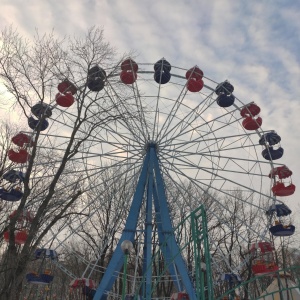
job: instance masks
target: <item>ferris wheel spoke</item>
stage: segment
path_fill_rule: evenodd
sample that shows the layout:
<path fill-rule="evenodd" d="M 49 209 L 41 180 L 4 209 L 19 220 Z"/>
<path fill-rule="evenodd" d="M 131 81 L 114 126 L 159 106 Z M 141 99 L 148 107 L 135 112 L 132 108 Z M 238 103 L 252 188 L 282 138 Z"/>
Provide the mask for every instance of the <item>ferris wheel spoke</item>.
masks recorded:
<path fill-rule="evenodd" d="M 111 176 L 108 180 L 102 182 L 101 185 L 106 185 L 115 180 L 117 180 L 128 173 L 129 172 L 140 169 L 142 167 L 131 163 L 130 167 L 121 172 L 117 172 L 115 176 Z M 83 176 L 77 180 L 76 184 L 80 184 L 80 183 L 90 179 L 93 175 L 94 176 L 100 177 L 99 176 L 107 171 L 107 168 L 101 168 L 101 170 L 94 170 L 94 174 L 90 169 L 89 172 L 83 178 Z M 90 191 L 97 190 L 99 187 L 99 183 L 96 187 L 93 182 L 89 187 L 83 189 L 83 193 L 85 191 Z M 35 203 L 39 203 L 41 200 L 44 196 L 40 196 L 42 197 L 40 200 L 37 196 L 33 201 L 28 202 L 27 206 L 25 207 L 29 206 L 28 207 Z M 134 182 L 136 181 L 137 172 L 134 172 L 132 176 L 128 178 L 131 179 L 133 183 Z M 65 186 L 65 188 L 72 187 L 73 185 L 74 184 L 70 184 Z M 61 200 L 61 204 L 65 202 L 65 199 L 61 199 Z M 89 205 L 89 201 L 87 205 L 84 209 L 88 208 L 90 204 Z M 45 176 L 40 179 L 45 179 L 46 176 Z M 40 178 L 36 178 L 37 181 Z M 60 202 L 56 202 L 59 204 Z"/>
<path fill-rule="evenodd" d="M 160 98 L 161 84 L 159 84 L 158 90 L 158 94 L 155 100 L 156 100 L 156 103 L 154 113 L 155 111 L 154 118 L 152 134 L 152 140 L 154 140 L 156 131 L 157 133 L 157 137 L 159 134 L 157 131 L 158 127 L 159 117 L 159 104 Z"/>
<path fill-rule="evenodd" d="M 137 111 L 139 118 L 142 130 L 143 136 L 144 136 L 144 140 L 145 142 L 148 138 L 149 140 L 150 134 L 148 128 L 148 126 L 145 115 L 146 113 L 142 104 L 141 97 L 138 85 L 135 82 L 133 90 Z"/>
<path fill-rule="evenodd" d="M 100 127 L 101 125 L 100 131 L 104 130 L 119 140 L 123 139 L 123 142 L 130 143 L 135 143 L 136 141 L 135 139 L 130 137 L 128 134 L 122 134 L 121 130 L 116 131 L 109 123 L 106 123 L 103 129 L 103 123 L 102 125 L 100 121 Z M 68 125 L 68 123 L 66 123 L 57 119 L 56 119 L 52 121 L 54 121 L 59 124 L 60 124 L 65 127 L 67 127 L 73 130 L 73 125 Z M 89 137 L 93 138 L 96 140 L 101 141 L 98 134 L 96 135 L 92 133 L 94 132 L 89 132 Z M 82 134 L 86 134 L 86 132 L 84 129 L 78 128 L 78 133 Z M 86 119 L 86 124 L 93 126 L 94 126 L 94 122 L 87 120 Z M 77 116 L 68 112 L 65 112 L 65 115 L 68 115 L 74 118 Z M 124 127 L 124 124 L 122 127 L 126 128 L 126 123 Z M 107 137 L 103 138 L 107 141 Z M 77 138 L 80 139 L 82 138 Z"/>
<path fill-rule="evenodd" d="M 78 215 L 72 216 L 69 222 L 69 223 L 64 225 L 63 229 L 68 228 L 70 228 L 71 223 L 72 224 L 77 224 L 74 228 L 72 225 L 70 232 L 65 238 L 66 239 L 60 240 L 58 239 L 58 235 L 52 235 L 55 239 L 59 240 L 59 244 L 57 248 L 64 245 L 64 242 L 78 231 L 96 214 L 97 210 L 90 211 L 90 203 L 88 202 L 84 208 L 82 208 L 80 212 L 81 214 L 85 214 L 87 210 L 88 214 L 88 217 L 83 220 L 79 222 L 78 221 Z M 121 220 L 120 216 L 122 215 L 123 211 L 128 203 L 122 202 L 124 203 L 121 202 L 118 210 L 116 211 L 118 212 L 115 216 L 113 220 L 112 220 L 115 225 L 119 223 Z M 98 195 L 96 195 L 94 200 L 93 198 L 91 203 L 95 203 L 95 201 L 98 201 Z M 48 244 L 52 239 L 45 243 Z M 125 197 L 123 201 L 126 201 Z M 109 230 L 113 230 L 113 226 L 112 228 Z M 105 246 L 104 244 L 103 247 Z"/>
<path fill-rule="evenodd" d="M 162 90 L 163 91 L 164 90 L 163 86 L 160 82 L 158 85 L 157 94 L 155 97 L 154 118 L 153 124 L 152 139 L 153 140 L 157 139 L 157 142 L 164 137 L 159 138 L 161 135 L 164 128 L 165 126 L 167 131 L 167 129 L 169 125 L 172 121 L 172 113 L 174 118 L 175 115 L 177 110 L 180 105 L 179 103 L 182 102 L 180 98 L 184 99 L 183 93 L 184 95 L 184 90 L 185 86 L 180 87 L 179 91 L 179 95 L 177 99 L 174 101 L 171 99 L 167 97 L 163 96 Z M 160 111 L 161 100 L 168 100 L 173 103 L 173 107 L 172 108 L 168 110 L 168 113 L 166 119 L 162 124 L 159 129 L 160 116 L 164 114 Z"/>
<path fill-rule="evenodd" d="M 269 198 L 270 196 L 259 191 L 256 191 L 238 181 L 234 181 L 229 178 L 227 178 L 218 174 L 219 170 L 213 169 L 208 169 L 200 167 L 199 166 L 192 163 L 193 162 L 182 161 L 185 167 L 184 169 L 199 171 L 203 171 L 203 173 L 213 177 L 215 181 L 216 180 L 221 182 L 223 188 L 224 184 L 227 183 L 233 184 L 239 189 L 240 189 L 254 193 L 260 196 L 260 197 L 264 197 Z M 181 168 L 177 167 L 177 164 L 173 163 L 172 166 L 177 173 L 180 171 L 188 180 L 197 181 L 201 181 L 201 183 L 209 188 L 212 186 L 210 184 L 206 184 L 205 181 L 211 182 L 211 177 L 201 178 L 198 179 L 190 176 L 184 175 L 182 171 L 182 165 Z M 170 171 L 173 169 L 169 168 L 167 169 Z M 214 186 L 213 189 L 217 190 Z M 257 176 L 261 177 L 261 174 Z M 243 172 L 238 172 L 238 174 L 241 173 Z M 247 177 L 248 175 L 246 171 Z M 177 160 L 181 161 L 180 159 Z"/>
<path fill-rule="evenodd" d="M 184 87 L 183 87 L 179 94 L 178 98 L 175 100 L 173 106 L 170 110 L 165 121 L 158 132 L 157 137 L 158 142 L 160 142 L 160 140 L 164 138 L 165 133 L 168 129 L 170 125 L 176 116 L 176 112 L 177 113 L 179 108 L 183 101 L 187 92 L 187 91 L 184 90 Z"/>
<path fill-rule="evenodd" d="M 234 171 L 239 171 L 247 175 L 251 174 L 251 169 L 257 166 L 264 164 L 269 165 L 269 163 L 265 161 L 261 161 L 257 159 L 253 159 L 253 160 L 240 157 L 235 157 L 215 155 L 211 155 L 206 153 L 184 152 L 174 152 L 174 154 L 170 154 L 166 151 L 164 151 L 164 158 L 161 160 L 170 160 L 174 164 L 181 163 L 182 167 L 185 166 L 191 168 L 195 168 L 195 169 L 199 168 L 199 164 L 201 163 L 205 166 L 205 162 L 211 164 L 212 168 L 217 171 L 224 171 L 230 162 L 230 166 L 232 169 L 233 164 L 237 166 L 238 170 L 234 169 Z M 268 174 L 260 175 L 262 174 L 258 175 L 268 177 Z M 244 167 L 246 162 L 249 168 Z M 195 158 L 198 163 L 194 163 L 196 162 L 192 159 Z M 250 162 L 252 167 L 250 169 Z M 205 168 L 210 168 L 206 166 Z"/>
<path fill-rule="evenodd" d="M 119 110 L 119 106 L 125 110 L 126 115 L 131 116 L 128 118 L 124 118 L 123 120 L 127 126 L 126 127 L 131 134 L 132 134 L 136 141 L 138 141 L 142 142 L 147 140 L 147 136 L 145 136 L 145 132 L 142 129 L 144 124 L 143 119 L 144 121 L 144 117 L 142 114 L 142 122 L 140 118 L 135 118 L 137 117 L 131 113 L 133 112 L 128 111 L 127 107 L 126 105 L 122 105 L 122 99 L 118 95 L 118 94 L 115 90 L 112 85 L 110 85 L 111 93 L 107 92 L 107 96 L 113 101 L 116 103 L 116 106 L 118 110 Z M 136 129 L 143 137 L 143 139 L 141 139 L 139 134 L 136 133 Z M 134 98 L 136 102 L 137 100 L 136 95 L 134 95 Z M 125 112 L 120 111 L 120 115 L 121 115 Z M 116 98 L 117 99 L 117 103 L 113 100 Z M 138 124 L 136 121 L 137 119 L 139 122 Z"/>
<path fill-rule="evenodd" d="M 109 178 L 108 181 L 102 181 L 100 184 L 91 186 L 91 187 L 85 189 L 85 192 L 89 191 L 93 191 L 95 189 L 99 189 L 99 186 L 104 186 L 104 187 L 111 182 L 119 179 L 127 173 L 133 170 L 132 169 L 131 167 L 131 169 L 127 169 L 122 172 L 117 173 L 112 177 Z M 83 214 L 90 209 L 90 202 L 88 201 L 86 205 L 78 212 L 72 217 L 70 223 L 74 223 L 74 222 L 78 216 L 78 215 Z M 82 181 L 90 178 L 91 177 L 89 176 L 94 174 L 90 174 L 84 178 L 83 178 L 79 181 Z M 128 178 L 128 180 L 132 180 L 135 176 L 136 178 L 136 174 L 134 174 Z M 95 199 L 91 199 L 92 204 L 97 198 L 98 200 L 98 194 L 97 196 L 96 194 Z M 88 216 L 91 217 L 91 215 L 89 212 Z M 95 174 L 99 175 L 99 172 L 95 173 Z M 134 169 L 135 167 L 135 166 L 133 167 Z M 108 169 L 104 170 L 107 171 L 107 170 Z M 126 201 L 126 199 L 123 200 Z M 68 187 L 70 186 L 65 186 Z"/>
<path fill-rule="evenodd" d="M 121 151 L 125 151 L 128 152 L 128 142 L 126 143 L 122 143 L 117 139 L 121 136 L 116 135 L 112 135 L 112 131 L 110 131 L 110 141 L 108 138 L 107 140 L 107 135 L 103 135 L 102 138 L 99 134 L 95 139 L 86 139 L 85 142 L 82 147 L 83 149 L 87 148 L 86 149 L 92 145 L 91 143 L 95 143 L 95 146 L 99 145 L 99 142 L 101 142 L 101 146 L 106 145 L 113 148 L 116 152 L 118 148 L 121 154 Z M 67 138 L 63 136 L 59 136 L 51 135 L 47 134 L 49 135 L 43 135 L 44 138 L 47 138 L 47 140 L 51 140 L 51 138 L 55 139 L 57 141 L 55 142 L 61 141 L 61 143 L 56 146 L 58 151 L 59 150 L 65 150 L 64 148 L 60 149 L 58 147 L 62 145 L 63 145 L 67 146 L 68 140 Z M 111 141 L 113 136 L 117 138 L 115 142 L 113 141 L 109 142 Z M 81 141 L 80 137 L 76 138 L 75 137 L 75 141 Z M 129 152 L 137 152 L 141 150 L 139 149 L 137 150 L 132 150 Z M 48 147 L 39 146 L 42 150 L 42 148 L 47 149 Z M 90 143 L 86 146 L 83 146 L 87 143 Z M 104 153 L 104 151 L 102 150 L 100 154 Z M 123 141 L 126 137 L 123 136 Z M 132 147 L 136 149 L 137 146 Z M 109 151 L 113 152 L 112 150 Z"/>
<path fill-rule="evenodd" d="M 198 138 L 188 140 L 184 141 L 179 139 L 173 141 L 172 146 L 178 150 L 178 151 L 183 148 L 180 147 L 185 147 L 185 149 L 187 149 L 195 145 L 202 146 L 204 143 L 203 148 L 200 149 L 199 146 L 197 150 L 202 151 L 211 147 L 217 145 L 220 150 L 226 150 L 229 146 L 238 143 L 242 149 L 244 145 L 248 147 L 248 145 L 245 145 L 248 140 L 251 146 L 257 145 L 257 143 L 254 144 L 251 140 L 251 136 L 255 136 L 258 134 L 256 133 L 250 133 L 246 135 L 243 133 L 244 134 L 230 135 L 214 136 L 212 137 L 208 136 L 204 137 L 202 136 Z"/>
<path fill-rule="evenodd" d="M 211 136 L 215 137 L 217 132 L 218 132 L 225 129 L 239 121 L 238 119 L 230 120 L 230 122 L 226 123 L 223 119 L 224 116 L 220 116 L 207 122 L 205 121 L 201 124 L 197 126 L 195 126 L 176 137 L 176 139 L 182 138 L 183 139 L 186 134 L 191 134 L 195 133 L 199 136 L 192 139 L 195 143 L 197 141 L 201 142 L 201 140 L 205 140 L 205 138 Z M 224 115 L 230 115 L 229 111 L 228 113 Z M 171 142 L 171 140 L 169 140 L 165 142 Z M 163 143 L 163 145 L 165 144 L 167 143 Z M 218 125 L 220 126 L 215 126 Z"/>
<path fill-rule="evenodd" d="M 101 156 L 97 155 L 84 157 L 70 159 L 69 162 L 75 162 L 88 159 L 95 158 L 103 158 L 107 159 L 106 164 L 102 165 L 104 166 L 99 166 L 98 164 L 90 163 L 86 161 L 85 163 L 88 168 L 89 166 L 89 171 L 91 171 L 96 170 L 98 173 L 102 170 L 106 170 L 107 168 L 107 163 L 109 163 L 110 167 L 119 167 L 125 165 L 132 165 L 132 162 L 129 160 L 132 158 L 124 158 L 124 159 L 120 161 L 119 156 L 116 157 L 112 155 L 112 156 L 105 155 Z M 79 171 L 72 171 L 68 170 L 67 172 L 70 174 L 77 173 L 77 174 L 81 173 L 85 173 L 85 170 Z M 60 165 L 62 161 L 52 161 L 51 163 L 57 167 L 57 169 Z M 42 163 L 36 164 L 36 166 L 40 166 L 47 165 L 50 163 L 48 162 L 44 162 L 46 163 Z M 44 176 L 40 178 L 45 178 L 49 177 L 50 178 L 54 175 L 50 175 L 48 176 Z M 139 165 L 138 163 L 137 166 Z M 40 177 L 35 177 L 38 178 Z"/>
<path fill-rule="evenodd" d="M 103 157 L 104 156 L 108 156 L 112 157 L 113 156 L 118 157 L 118 154 L 121 158 L 122 157 L 126 154 L 128 154 L 137 155 L 140 151 L 139 149 L 137 150 L 134 149 L 129 151 L 124 147 L 126 147 L 125 143 L 121 148 L 119 144 L 109 143 L 108 145 L 116 147 L 112 150 L 108 152 L 100 151 L 102 152 L 92 152 L 92 150 L 88 150 L 94 147 L 93 146 L 95 145 L 89 145 L 91 144 L 82 147 L 78 153 L 80 153 L 86 155 L 86 157 L 89 157 L 89 153 L 92 157 L 94 157 L 98 155 Z M 39 149 L 53 149 L 52 147 L 44 146 L 40 146 Z M 65 148 L 57 148 L 60 146 L 57 146 L 56 149 L 58 151 L 65 151 Z"/>
<path fill-rule="evenodd" d="M 221 155 L 223 156 L 217 155 L 211 155 L 207 153 L 203 153 L 183 152 L 183 155 L 177 154 L 179 155 L 175 157 L 180 160 L 180 157 L 184 157 L 187 156 L 188 158 L 194 155 L 194 156 L 198 156 L 198 155 L 202 156 L 206 158 L 210 161 L 212 161 L 213 158 L 219 159 L 221 158 L 227 162 L 229 161 L 242 162 L 247 162 L 255 164 L 262 164 L 269 165 L 271 164 L 267 161 L 261 161 L 257 159 L 249 159 L 241 157 L 233 157 L 227 156 Z M 189 163 L 192 163 L 192 160 L 189 160 Z"/>
<path fill-rule="evenodd" d="M 224 217 L 224 215 L 218 213 L 219 211 L 228 213 L 226 214 L 231 214 L 231 210 L 230 212 L 227 207 L 217 198 L 212 194 L 214 193 L 209 193 L 207 189 L 202 186 L 201 185 L 198 181 L 192 181 L 194 185 L 203 190 L 204 194 L 209 196 L 214 202 L 214 205 L 218 205 L 217 209 L 215 206 L 212 209 L 208 208 L 209 213 L 210 213 L 216 218 L 219 220 L 220 224 L 225 224 L 229 230 L 232 230 L 230 224 L 228 225 L 226 217 Z M 261 209 L 261 207 L 257 205 L 252 202 L 246 201 L 242 198 L 236 198 L 236 196 L 235 195 L 236 200 L 246 203 L 246 204 L 257 208 L 257 209 Z M 261 232 L 256 231 L 254 227 L 252 226 L 251 226 L 247 229 L 250 230 L 257 236 L 261 236 L 262 239 L 264 235 L 265 234 L 261 234 Z M 217 194 L 221 192 L 224 196 L 224 197 L 228 197 L 232 196 L 230 193 L 218 190 L 213 189 Z M 244 223 L 244 219 L 237 217 L 238 221 L 242 224 Z M 241 239 L 245 241 L 243 242 L 249 242 L 241 235 L 240 234 Z M 248 196 L 248 199 L 251 199 L 253 197 L 253 193 Z M 190 177 L 186 179 L 190 180 Z M 199 199 L 195 199 L 195 203 L 197 200 Z M 169 174 L 168 177 L 171 179 Z"/>
<path fill-rule="evenodd" d="M 177 167 L 177 174 L 179 174 L 191 182 L 200 189 L 202 190 L 204 194 L 209 196 L 214 202 L 218 207 L 218 212 L 224 212 L 231 213 L 225 205 L 217 198 L 211 193 L 210 194 L 206 188 L 212 189 L 216 192 L 218 192 L 224 194 L 224 196 L 231 196 L 230 193 L 226 192 L 223 190 L 217 190 L 210 186 L 207 186 L 201 182 L 201 184 L 197 181 L 196 181 L 192 178 L 188 177 L 182 172 Z M 219 220 L 221 224 L 225 225 L 230 230 L 232 230 L 232 227 L 227 223 L 227 219 L 223 216 L 213 210 L 209 210 L 210 213 Z M 169 169 L 164 165 L 163 169 L 165 170 L 164 174 L 167 174 L 168 178 L 173 181 L 174 181 L 174 177 L 168 173 L 172 170 Z M 236 200 L 242 201 L 247 204 L 255 207 L 259 209 L 261 209 L 261 207 L 250 202 L 245 201 L 245 199 L 241 198 L 240 198 Z M 258 232 L 252 227 L 247 228 L 252 231 L 255 235 L 260 236 L 260 232 Z M 242 225 L 245 221 L 237 216 L 237 218 Z M 249 242 L 242 236 L 240 236 L 243 241 L 244 239 L 244 242 Z M 251 193 L 250 197 L 254 196 Z M 181 190 L 182 189 L 182 185 L 180 185 Z M 197 201 L 197 199 L 194 200 Z"/>
<path fill-rule="evenodd" d="M 170 143 L 175 139 L 190 132 L 191 131 L 186 128 L 194 127 L 193 123 L 208 109 L 209 109 L 214 102 L 216 100 L 212 99 L 212 94 L 206 96 L 205 97 L 195 108 L 191 109 L 189 108 L 185 114 L 181 116 L 182 117 L 176 121 L 178 122 L 172 122 L 173 126 L 167 126 L 170 128 L 167 132 L 166 130 L 165 133 L 161 138 L 160 143 L 164 138 L 166 143 Z M 185 107 L 187 106 L 183 105 L 181 105 Z"/>
<path fill-rule="evenodd" d="M 220 161 L 213 161 L 210 157 L 201 159 L 205 161 L 200 161 L 199 164 L 195 164 L 192 160 L 181 158 L 176 161 L 172 161 L 172 163 L 183 170 L 188 170 L 197 176 L 199 172 L 206 172 L 211 175 L 206 180 L 210 181 L 212 177 L 215 177 L 214 180 L 218 180 L 222 178 L 223 183 L 230 179 L 224 177 L 227 173 L 227 175 L 231 175 L 231 177 L 236 178 L 234 182 L 235 184 L 239 180 L 241 175 L 246 175 L 249 180 L 253 177 L 259 179 L 264 177 L 268 179 L 268 175 L 261 173 L 259 166 L 259 162 L 253 160 L 253 164 L 247 168 L 243 165 L 239 164 L 234 158 L 227 159 Z M 249 186 L 255 186 L 251 179 Z M 207 163 L 212 166 L 205 166 Z M 204 165 L 200 167 L 200 162 Z M 256 171 L 257 168 L 259 168 L 259 172 Z M 223 174 L 223 177 L 222 176 L 219 174 Z M 204 180 L 204 177 L 201 179 Z M 220 188 L 224 186 L 220 186 Z"/>

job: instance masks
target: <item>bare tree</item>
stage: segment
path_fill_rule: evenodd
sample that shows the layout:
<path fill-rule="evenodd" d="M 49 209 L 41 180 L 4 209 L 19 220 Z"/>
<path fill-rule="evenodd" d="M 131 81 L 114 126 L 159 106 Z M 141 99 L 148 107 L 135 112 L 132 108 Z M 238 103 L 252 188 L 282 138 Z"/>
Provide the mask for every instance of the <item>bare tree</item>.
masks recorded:
<path fill-rule="evenodd" d="M 93 144 L 93 140 L 101 131 L 101 127 L 105 124 L 113 124 L 116 120 L 121 119 L 125 122 L 132 117 L 125 101 L 126 97 L 106 97 L 103 87 L 110 88 L 105 79 L 115 73 L 115 68 L 109 67 L 118 65 L 118 60 L 115 52 L 109 43 L 104 40 L 103 31 L 97 28 L 93 28 L 88 31 L 85 37 L 78 38 L 74 37 L 59 40 L 52 34 L 41 36 L 37 33 L 33 41 L 26 41 L 11 27 L 4 30 L 1 35 L 0 58 L 0 77 L 9 95 L 12 108 L 20 113 L 20 118 L 31 120 L 32 114 L 38 117 L 33 133 L 28 133 L 34 142 L 26 150 L 29 154 L 23 186 L 23 195 L 20 201 L 10 207 L 16 209 L 16 213 L 10 220 L 8 225 L 9 237 L 8 245 L 2 258 L 0 269 L 1 274 L 0 295 L 1 299 L 18 299 L 19 292 L 29 263 L 33 252 L 41 242 L 45 241 L 54 228 L 61 228 L 72 216 L 85 213 L 78 210 L 81 201 L 88 201 L 86 193 L 90 188 L 88 170 L 82 170 L 77 159 L 80 151 L 86 152 Z M 63 114 L 64 109 L 54 105 L 55 96 L 58 92 L 57 85 L 63 81 L 66 85 L 66 89 L 74 89 L 76 101 L 68 112 Z M 15 234 L 17 230 L 20 217 L 25 209 L 34 212 L 34 217 L 26 226 L 28 236 L 21 247 L 16 243 Z M 47 120 L 50 124 L 51 130 L 58 136 L 44 135 L 43 130 Z M 40 109 L 38 113 L 34 114 L 33 108 L 37 103 Z M 108 74 L 102 73 L 101 68 L 108 69 Z M 97 78 L 93 75 L 97 71 L 101 73 Z M 122 95 L 121 86 L 117 94 Z"/>

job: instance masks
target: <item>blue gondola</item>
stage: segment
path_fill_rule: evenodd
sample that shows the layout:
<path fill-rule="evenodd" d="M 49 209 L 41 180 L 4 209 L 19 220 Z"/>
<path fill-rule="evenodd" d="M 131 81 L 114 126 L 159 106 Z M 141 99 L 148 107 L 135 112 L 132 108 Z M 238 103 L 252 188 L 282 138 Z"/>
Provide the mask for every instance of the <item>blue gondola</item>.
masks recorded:
<path fill-rule="evenodd" d="M 96 92 L 97 92 L 101 91 L 104 87 L 104 81 L 100 78 L 89 78 L 88 81 L 87 85 L 90 90 Z"/>
<path fill-rule="evenodd" d="M 280 147 L 277 149 L 273 149 L 273 147 L 271 147 L 264 149 L 262 152 L 262 156 L 267 160 L 275 160 L 279 159 L 283 156 L 284 150 L 282 147 Z"/>
<path fill-rule="evenodd" d="M 242 282 L 242 281 L 241 277 L 237 274 L 233 273 L 224 273 L 220 276 L 220 280 L 222 281 L 226 281 L 230 283 L 231 284 L 237 284 Z"/>
<path fill-rule="evenodd" d="M 289 207 L 284 204 L 275 204 L 271 206 L 270 207 L 266 213 L 269 217 L 270 216 L 276 213 L 276 216 L 279 217 L 287 216 L 291 214 L 292 212 Z"/>
<path fill-rule="evenodd" d="M 82 293 L 87 296 L 87 298 L 88 300 L 92 300 L 93 299 L 96 292 L 96 290 L 91 288 L 87 286 L 84 286 L 82 289 Z"/>
<path fill-rule="evenodd" d="M 42 248 L 40 248 L 35 250 L 34 256 L 36 259 L 49 258 L 52 260 L 56 260 L 58 256 L 56 251 L 54 250 Z"/>
<path fill-rule="evenodd" d="M 28 124 L 31 129 L 35 130 L 38 126 L 41 121 L 42 123 L 40 131 L 44 131 L 49 125 L 48 121 L 46 120 L 37 120 L 32 117 L 29 117 L 28 120 Z"/>
<path fill-rule="evenodd" d="M 235 97 L 231 94 L 232 95 L 220 94 L 217 98 L 216 100 L 218 105 L 221 107 L 227 107 L 231 106 L 234 102 L 235 101 Z"/>
<path fill-rule="evenodd" d="M 275 220 L 275 225 L 270 227 L 269 229 L 273 236 L 290 236 L 294 234 L 295 230 L 295 226 L 291 225 L 291 224 L 286 226 L 282 224 L 280 220 Z M 285 217 L 291 214 L 293 212 L 284 204 L 272 204 L 274 205 L 270 206 L 266 213 L 269 216 Z"/>
<path fill-rule="evenodd" d="M 158 61 L 154 64 L 154 68 L 155 72 L 161 72 L 161 71 L 165 73 L 170 73 L 171 69 L 171 65 L 167 60 L 163 59 L 162 59 Z"/>
<path fill-rule="evenodd" d="M 295 230 L 295 226 L 291 225 L 285 226 L 282 224 L 278 224 L 269 228 L 270 232 L 275 236 L 290 236 L 294 234 Z"/>
<path fill-rule="evenodd" d="M 23 194 L 20 190 L 16 189 L 13 189 L 13 188 L 9 191 L 3 188 L 0 188 L 0 198 L 3 200 L 10 201 L 15 202 L 13 201 L 18 201 L 22 198 Z"/>
<path fill-rule="evenodd" d="M 270 132 L 265 134 L 259 139 L 259 144 L 262 145 L 266 145 L 267 143 L 272 146 L 279 143 L 281 141 L 281 137 L 276 133 L 274 132 Z"/>
<path fill-rule="evenodd" d="M 26 273 L 26 278 L 29 283 L 36 284 L 46 285 L 49 284 L 53 281 L 54 277 L 54 276 L 48 274 L 44 274 L 28 273 L 27 275 Z"/>
<path fill-rule="evenodd" d="M 215 93 L 218 95 L 222 94 L 229 95 L 234 91 L 234 89 L 233 85 L 232 85 L 227 81 L 220 83 L 216 88 Z"/>
<path fill-rule="evenodd" d="M 100 67 L 97 65 L 95 66 L 94 66 L 90 69 L 88 71 L 88 77 L 91 79 L 101 79 L 101 81 L 104 81 L 106 78 L 106 74 L 105 70 Z"/>
<path fill-rule="evenodd" d="M 31 108 L 31 110 L 32 114 L 38 118 L 42 117 L 40 116 L 45 116 L 47 118 L 51 116 L 52 115 L 52 111 L 51 107 L 47 104 L 40 102 L 36 104 Z"/>
<path fill-rule="evenodd" d="M 23 182 L 25 178 L 25 174 L 23 172 L 14 170 L 10 170 L 3 175 L 3 179 L 4 179 L 10 182 L 10 183 L 14 183 L 18 181 Z"/>
<path fill-rule="evenodd" d="M 170 73 L 166 72 L 162 72 L 159 70 L 157 71 L 155 71 L 154 75 L 154 79 L 157 83 L 164 84 L 168 83 L 170 81 L 171 75 Z"/>

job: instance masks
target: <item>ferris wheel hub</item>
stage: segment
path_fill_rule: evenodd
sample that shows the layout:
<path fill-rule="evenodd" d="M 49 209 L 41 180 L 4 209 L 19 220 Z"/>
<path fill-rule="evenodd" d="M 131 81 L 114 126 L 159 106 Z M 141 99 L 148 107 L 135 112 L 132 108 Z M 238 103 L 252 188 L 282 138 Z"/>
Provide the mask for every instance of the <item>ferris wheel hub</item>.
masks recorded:
<path fill-rule="evenodd" d="M 155 141 L 151 140 L 150 140 L 147 142 L 146 143 L 144 147 L 145 152 L 144 150 L 145 154 L 150 148 L 154 148 L 156 151 L 157 153 L 159 148 L 159 147 L 157 143 Z"/>

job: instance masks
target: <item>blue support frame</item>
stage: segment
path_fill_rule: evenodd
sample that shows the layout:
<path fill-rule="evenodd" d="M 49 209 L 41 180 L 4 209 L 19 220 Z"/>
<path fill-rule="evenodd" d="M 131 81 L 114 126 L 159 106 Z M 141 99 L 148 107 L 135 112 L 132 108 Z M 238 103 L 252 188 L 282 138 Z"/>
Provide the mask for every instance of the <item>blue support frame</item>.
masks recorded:
<path fill-rule="evenodd" d="M 152 267 L 151 263 L 152 259 L 152 208 L 153 188 L 153 184 L 154 180 L 153 175 L 154 148 L 152 146 L 149 150 L 150 154 L 148 168 L 148 179 L 147 190 L 146 207 L 145 230 L 144 254 L 143 271 L 145 278 L 145 283 L 143 291 L 143 295 L 145 299 L 151 299 L 151 295 L 152 285 L 151 286 L 152 278 Z"/>
<path fill-rule="evenodd" d="M 173 261 L 169 259 L 171 258 L 171 256 L 170 251 L 168 247 L 166 242 L 166 238 L 163 232 L 162 222 L 161 218 L 160 209 L 157 192 L 155 188 L 154 193 L 154 199 L 156 216 L 157 230 L 158 231 L 159 245 L 165 259 L 166 263 L 168 267 L 169 273 L 178 291 L 180 291 L 183 289 L 182 284 L 177 274 L 176 266 L 175 266 Z"/>
<path fill-rule="evenodd" d="M 146 212 L 144 234 L 145 234 L 144 257 L 143 268 L 145 283 L 142 287 L 143 299 L 150 300 L 152 291 L 152 257 L 151 253 L 152 247 L 152 205 L 154 201 L 155 212 L 159 242 L 163 254 L 168 265 L 168 269 L 178 291 L 185 290 L 189 295 L 189 300 L 195 300 L 197 299 L 194 287 L 188 274 L 188 272 L 175 238 L 170 217 L 163 179 L 160 170 L 156 147 L 156 143 L 149 143 L 146 155 L 143 164 L 141 172 L 125 226 L 120 239 L 106 270 L 106 271 L 95 293 L 94 300 L 106 300 L 107 294 L 111 289 L 123 265 L 124 259 L 124 254 L 121 248 L 121 243 L 126 240 L 134 241 L 139 214 L 145 197 L 145 206 Z"/>

